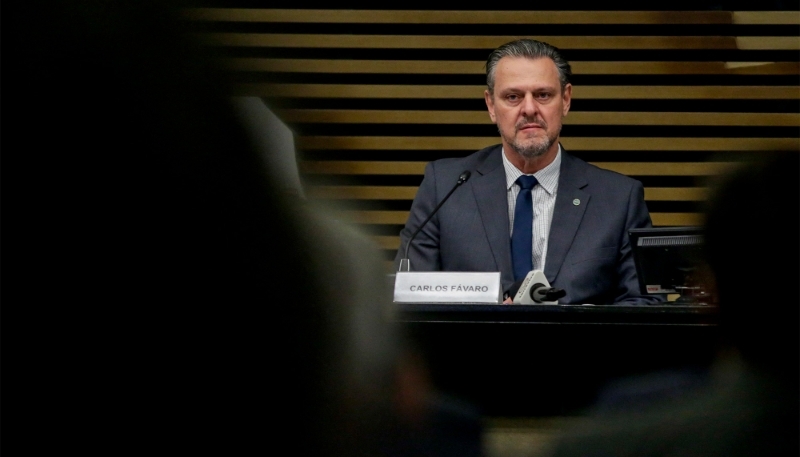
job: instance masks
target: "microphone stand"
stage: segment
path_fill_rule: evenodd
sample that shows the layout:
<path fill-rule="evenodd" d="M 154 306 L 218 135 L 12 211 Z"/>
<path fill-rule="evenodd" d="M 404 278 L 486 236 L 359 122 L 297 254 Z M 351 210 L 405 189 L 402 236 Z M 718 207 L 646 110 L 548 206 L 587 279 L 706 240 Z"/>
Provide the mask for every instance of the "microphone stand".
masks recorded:
<path fill-rule="evenodd" d="M 468 180 L 471 175 L 471 171 L 464 171 L 459 177 L 457 182 L 444 198 L 439 203 L 412 235 L 407 242 L 404 251 L 404 257 L 401 259 L 398 271 L 403 272 L 410 272 L 410 261 L 408 255 L 411 242 L 414 238 L 428 222 L 437 212 L 442 205 L 446 202 L 455 190 L 461 185 Z"/>

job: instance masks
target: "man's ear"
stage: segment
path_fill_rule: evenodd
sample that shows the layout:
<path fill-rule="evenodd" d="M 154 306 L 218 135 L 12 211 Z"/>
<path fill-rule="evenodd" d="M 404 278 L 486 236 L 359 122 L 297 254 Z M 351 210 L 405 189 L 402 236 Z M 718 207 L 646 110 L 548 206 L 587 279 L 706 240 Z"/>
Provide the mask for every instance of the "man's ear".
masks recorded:
<path fill-rule="evenodd" d="M 493 123 L 496 123 L 496 119 L 494 105 L 493 98 L 488 89 L 484 91 L 485 100 L 490 117 Z"/>
<path fill-rule="evenodd" d="M 571 99 L 572 85 L 568 83 L 564 88 L 562 96 L 563 104 L 563 116 L 567 116 L 571 105 Z"/>

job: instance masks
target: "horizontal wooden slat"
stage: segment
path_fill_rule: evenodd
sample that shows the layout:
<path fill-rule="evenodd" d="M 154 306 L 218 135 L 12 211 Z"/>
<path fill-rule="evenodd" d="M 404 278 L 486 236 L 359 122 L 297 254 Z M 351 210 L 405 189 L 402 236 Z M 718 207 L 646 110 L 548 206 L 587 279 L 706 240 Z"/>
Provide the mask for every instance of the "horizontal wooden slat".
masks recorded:
<path fill-rule="evenodd" d="M 286 84 L 264 83 L 242 83 L 234 85 L 234 91 L 236 95 L 246 95 L 272 97 L 327 98 L 425 98 L 448 99 L 482 99 L 485 86 L 418 85 L 388 85 L 340 84 Z"/>
<path fill-rule="evenodd" d="M 800 62 L 742 62 L 743 65 L 733 66 L 728 63 L 715 61 L 703 62 L 654 61 L 650 62 L 613 62 L 577 61 L 571 63 L 574 74 L 636 74 L 659 75 L 698 75 L 721 74 L 752 74 L 763 75 L 796 74 L 800 73 Z"/>
<path fill-rule="evenodd" d="M 756 25 L 796 25 L 800 24 L 800 12 L 796 11 L 738 11 L 733 13 L 733 24 Z"/>
<path fill-rule="evenodd" d="M 260 22 L 311 23 L 379 23 L 402 24 L 610 24 L 729 24 L 733 21 L 731 12 L 719 11 L 510 11 L 448 11 L 402 10 L 291 9 L 189 8 L 185 10 L 185 17 L 192 20 L 206 21 Z"/>
<path fill-rule="evenodd" d="M 417 186 L 308 186 L 305 191 L 310 198 L 326 199 L 384 200 L 413 200 L 418 190 Z M 692 187 L 657 188 L 645 187 L 645 199 L 649 201 L 700 201 L 705 200 L 707 193 L 707 188 Z"/>
<path fill-rule="evenodd" d="M 209 45 L 247 47 L 316 48 L 421 49 L 493 49 L 505 43 L 520 38 L 519 36 L 443 35 L 364 35 L 332 34 L 274 34 L 252 33 L 202 33 L 195 36 L 201 43 Z M 562 49 L 737 49 L 735 38 L 726 36 L 531 36 L 535 38 Z"/>
<path fill-rule="evenodd" d="M 383 200 L 412 200 L 416 195 L 418 188 L 417 186 L 307 186 L 306 191 L 307 195 L 312 198 L 333 199 Z"/>
<path fill-rule="evenodd" d="M 409 211 L 337 211 L 334 215 L 345 221 L 358 224 L 397 225 L 404 225 L 408 217 Z M 651 214 L 652 223 L 657 226 L 668 225 L 702 225 L 703 221 L 702 213 L 662 213 L 656 212 Z"/>
<path fill-rule="evenodd" d="M 590 162 L 599 167 L 630 176 L 712 176 L 720 174 L 737 166 L 736 162 L 622 162 Z"/>
<path fill-rule="evenodd" d="M 354 84 L 291 84 L 269 83 L 240 83 L 233 86 L 234 95 L 244 95 L 272 97 L 323 98 L 366 98 L 463 99 L 483 99 L 485 85 L 402 85 L 388 84 L 384 85 Z M 800 88 L 796 86 L 721 86 L 574 86 L 573 97 L 579 99 L 800 99 Z"/>
<path fill-rule="evenodd" d="M 745 37 L 736 37 L 736 45 L 738 49 L 745 50 L 800 50 L 800 36 L 784 37 L 756 37 L 749 36 Z"/>
<path fill-rule="evenodd" d="M 395 250 L 399 248 L 400 240 L 399 236 L 372 236 L 371 238 L 377 243 L 380 248 L 385 249 L 391 249 Z"/>
<path fill-rule="evenodd" d="M 645 187 L 645 201 L 702 201 L 706 200 L 708 193 L 708 189 L 701 187 L 683 187 L 667 188 Z"/>
<path fill-rule="evenodd" d="M 704 223 L 704 219 L 702 213 L 650 213 L 653 226 L 699 226 Z"/>
<path fill-rule="evenodd" d="M 426 162 L 407 162 L 367 161 L 301 161 L 299 165 L 302 172 L 313 174 L 365 175 L 423 175 Z"/>
<path fill-rule="evenodd" d="M 223 61 L 226 68 L 235 71 L 289 72 L 310 73 L 356 73 L 367 74 L 374 73 L 397 74 L 485 74 L 484 61 L 425 61 L 403 60 L 357 60 L 335 59 L 280 59 L 258 58 L 230 58 Z M 572 61 L 571 66 L 574 74 L 628 74 L 657 75 L 760 74 L 768 75 L 777 74 L 800 74 L 800 62 L 746 62 L 736 66 L 720 62 L 700 62 L 656 61 L 652 62 L 630 61 Z"/>
<path fill-rule="evenodd" d="M 408 217 L 409 211 L 337 211 L 332 214 L 343 220 L 354 223 L 367 224 L 377 224 L 404 225 Z"/>
<path fill-rule="evenodd" d="M 726 171 L 738 165 L 734 162 L 594 162 L 590 162 L 596 166 L 630 176 L 713 176 Z M 399 162 L 377 161 L 300 161 L 300 168 L 302 172 L 312 174 L 357 175 L 423 175 L 426 162 Z"/>
<path fill-rule="evenodd" d="M 376 73 L 399 74 L 481 74 L 485 73 L 484 62 L 472 61 L 421 61 L 399 60 L 356 60 L 334 59 L 278 59 L 256 58 L 233 58 L 222 61 L 227 69 L 239 71 L 299 72 L 318 73 Z"/>
<path fill-rule="evenodd" d="M 670 138 L 650 137 L 628 138 L 592 137 L 565 138 L 560 140 L 568 150 L 603 151 L 757 151 L 800 148 L 800 139 L 796 138 Z M 367 137 L 345 136 L 305 136 L 298 139 L 298 148 L 309 150 L 475 150 L 499 143 L 499 137 L 415 137 L 381 136 Z"/>
<path fill-rule="evenodd" d="M 562 121 L 567 125 L 677 125 L 734 126 L 800 126 L 800 113 L 702 113 L 680 112 L 596 112 L 572 111 Z M 434 111 L 412 110 L 344 110 L 322 109 L 275 109 L 276 114 L 286 123 L 356 123 L 417 124 L 492 124 L 487 111 Z"/>

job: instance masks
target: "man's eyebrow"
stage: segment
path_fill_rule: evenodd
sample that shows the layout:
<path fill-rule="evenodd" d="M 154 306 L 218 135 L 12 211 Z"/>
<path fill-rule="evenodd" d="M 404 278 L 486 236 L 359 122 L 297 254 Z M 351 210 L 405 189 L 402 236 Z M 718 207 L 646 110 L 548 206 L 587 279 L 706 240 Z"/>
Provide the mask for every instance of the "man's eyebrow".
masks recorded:
<path fill-rule="evenodd" d="M 503 88 L 496 91 L 500 93 L 519 92 L 530 92 L 555 91 L 559 90 L 560 86 L 556 85 L 550 86 L 549 84 L 544 86 L 538 86 L 531 89 L 523 89 L 516 86 L 512 86 Z"/>

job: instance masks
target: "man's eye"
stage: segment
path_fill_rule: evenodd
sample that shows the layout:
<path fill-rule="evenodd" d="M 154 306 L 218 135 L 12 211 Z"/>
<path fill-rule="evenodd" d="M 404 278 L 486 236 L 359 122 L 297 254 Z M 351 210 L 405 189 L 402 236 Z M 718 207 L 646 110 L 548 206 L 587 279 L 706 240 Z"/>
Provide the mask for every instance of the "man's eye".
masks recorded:
<path fill-rule="evenodd" d="M 551 98 L 552 96 L 552 94 L 548 93 L 538 93 L 536 96 L 537 99 L 543 100 L 547 100 Z"/>
<path fill-rule="evenodd" d="M 506 99 L 511 102 L 515 102 L 519 100 L 521 98 L 517 95 L 515 94 L 511 94 L 507 96 Z"/>

